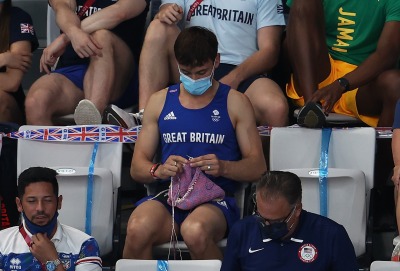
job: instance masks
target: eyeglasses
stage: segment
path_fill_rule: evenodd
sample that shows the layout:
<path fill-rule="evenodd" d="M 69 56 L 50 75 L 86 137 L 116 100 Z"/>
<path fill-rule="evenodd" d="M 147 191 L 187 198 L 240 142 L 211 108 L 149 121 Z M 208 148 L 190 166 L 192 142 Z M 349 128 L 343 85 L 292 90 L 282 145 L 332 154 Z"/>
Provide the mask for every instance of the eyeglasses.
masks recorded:
<path fill-rule="evenodd" d="M 283 223 L 281 222 L 287 223 L 292 217 L 296 209 L 297 203 L 291 210 L 289 214 L 283 219 L 277 219 L 273 220 L 264 218 L 256 209 L 256 211 L 255 213 L 257 217 L 261 219 L 264 224 L 269 225 L 277 223 Z"/>

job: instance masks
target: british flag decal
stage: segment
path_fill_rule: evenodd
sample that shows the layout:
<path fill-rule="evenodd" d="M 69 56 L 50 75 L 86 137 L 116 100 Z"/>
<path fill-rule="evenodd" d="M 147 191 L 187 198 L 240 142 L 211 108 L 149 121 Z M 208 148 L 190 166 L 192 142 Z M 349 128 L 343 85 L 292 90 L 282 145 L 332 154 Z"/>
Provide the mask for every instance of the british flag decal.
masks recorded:
<path fill-rule="evenodd" d="M 141 126 L 137 126 L 130 129 L 125 129 L 119 126 L 105 125 L 86 125 L 84 126 L 68 126 L 56 128 L 36 129 L 9 133 L 5 135 L 10 138 L 43 141 L 59 141 L 82 142 L 112 142 L 135 143 L 141 128 Z"/>
<path fill-rule="evenodd" d="M 21 23 L 20 25 L 21 33 L 25 34 L 29 34 L 34 35 L 34 30 L 33 25 L 32 25 L 28 23 Z"/>

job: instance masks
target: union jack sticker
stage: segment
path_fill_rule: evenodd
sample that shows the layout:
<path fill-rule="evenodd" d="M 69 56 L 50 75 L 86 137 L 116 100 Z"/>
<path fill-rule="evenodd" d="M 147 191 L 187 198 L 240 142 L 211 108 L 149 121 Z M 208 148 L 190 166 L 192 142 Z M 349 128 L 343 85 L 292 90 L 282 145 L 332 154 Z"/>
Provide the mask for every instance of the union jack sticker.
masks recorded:
<path fill-rule="evenodd" d="M 21 33 L 25 34 L 29 34 L 34 35 L 34 30 L 33 25 L 32 25 L 28 23 L 22 23 L 20 24 L 21 32 Z"/>

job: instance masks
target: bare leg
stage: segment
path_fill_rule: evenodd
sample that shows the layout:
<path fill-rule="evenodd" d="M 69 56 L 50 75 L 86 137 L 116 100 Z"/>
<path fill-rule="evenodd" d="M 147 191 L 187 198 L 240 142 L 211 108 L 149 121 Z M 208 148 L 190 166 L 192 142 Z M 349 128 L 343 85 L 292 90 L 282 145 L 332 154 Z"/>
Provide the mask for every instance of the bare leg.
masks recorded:
<path fill-rule="evenodd" d="M 6 92 L 0 91 L 0 122 L 12 122 L 17 123 L 21 125 L 23 124 L 23 118 L 21 110 L 18 107 L 18 105 L 16 101 L 12 95 Z"/>
<path fill-rule="evenodd" d="M 356 99 L 358 112 L 363 115 L 370 116 L 380 116 L 378 126 L 383 127 L 390 127 L 393 125 L 395 109 L 397 101 L 400 97 L 400 70 L 389 70 L 381 74 L 373 81 L 369 84 L 361 87 L 357 93 Z"/>
<path fill-rule="evenodd" d="M 180 31 L 176 25 L 168 25 L 159 21 L 158 19 L 154 19 L 150 24 L 147 30 L 139 62 L 139 109 L 145 108 L 149 98 L 154 93 L 168 86 L 169 82 L 178 82 L 179 80 L 178 72 L 175 58 L 173 48 L 174 43 Z"/>
<path fill-rule="evenodd" d="M 171 215 L 161 202 L 151 200 L 143 203 L 134 210 L 128 222 L 127 233 L 123 254 L 123 258 L 134 259 L 152 259 L 152 246 L 168 242 L 170 239 L 172 228 L 172 219 Z M 175 224 L 175 229 L 179 235 L 179 230 Z"/>
<path fill-rule="evenodd" d="M 267 125 L 277 127 L 283 126 L 287 125 L 288 121 L 288 113 L 289 109 L 288 107 L 287 100 L 279 86 L 273 81 L 267 78 L 259 78 L 251 84 L 245 93 L 249 98 L 253 106 L 258 124 L 261 125 Z"/>
<path fill-rule="evenodd" d="M 106 30 L 100 30 L 93 34 L 94 38 L 102 44 L 102 56 L 91 57 L 90 63 L 84 79 L 84 86 L 85 98 L 91 100 L 96 106 L 101 113 L 107 105 L 121 96 L 125 90 L 133 74 L 133 56 L 128 46 L 123 41 L 110 31 Z"/>
<path fill-rule="evenodd" d="M 293 72 L 295 88 L 299 95 L 304 97 L 306 102 L 310 99 L 313 92 L 318 89 L 318 83 L 324 80 L 330 73 L 330 64 L 328 54 L 328 49 L 325 42 L 324 17 L 324 12 L 321 0 L 294 0 L 290 13 L 290 19 L 287 28 L 287 47 L 290 61 Z"/>
<path fill-rule="evenodd" d="M 398 231 L 399 235 L 400 233 L 400 205 L 398 204 L 400 195 L 398 189 L 399 191 L 399 187 L 396 184 L 394 187 L 394 193 L 395 209 L 396 219 Z"/>
<path fill-rule="evenodd" d="M 83 91 L 76 87 L 71 81 L 61 74 L 53 73 L 51 74 L 42 76 L 33 84 L 28 92 L 25 102 L 25 106 L 27 122 L 28 124 L 37 125 L 53 125 L 52 117 L 73 113 L 77 103 L 83 98 Z"/>
<path fill-rule="evenodd" d="M 224 236 L 227 227 L 224 215 L 217 207 L 209 204 L 205 204 L 196 208 L 184 221 L 181 226 L 181 233 L 184 240 L 189 249 L 192 259 L 222 259 L 222 253 L 217 244 Z"/>

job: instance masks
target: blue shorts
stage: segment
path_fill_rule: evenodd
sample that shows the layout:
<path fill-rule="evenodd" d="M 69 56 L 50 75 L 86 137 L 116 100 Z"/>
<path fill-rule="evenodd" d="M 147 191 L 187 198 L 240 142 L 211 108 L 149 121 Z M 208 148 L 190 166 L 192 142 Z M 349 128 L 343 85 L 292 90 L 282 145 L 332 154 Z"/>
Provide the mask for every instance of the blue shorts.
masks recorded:
<path fill-rule="evenodd" d="M 206 202 L 215 206 L 221 210 L 226 220 L 227 224 L 227 229 L 226 236 L 234 223 L 240 219 L 240 211 L 237 205 L 236 206 L 236 201 L 234 197 L 225 197 L 223 200 Z M 136 206 L 138 206 L 142 203 L 148 200 L 156 200 L 162 203 L 172 215 L 172 208 L 167 202 L 168 194 L 168 190 L 155 196 L 157 197 L 151 196 L 147 196 L 143 198 L 136 203 Z M 174 219 L 176 223 L 180 226 L 186 218 L 191 212 L 193 210 L 182 210 L 175 207 L 175 215 Z"/>
<path fill-rule="evenodd" d="M 58 68 L 52 72 L 57 73 L 63 75 L 67 78 L 74 83 L 75 86 L 82 90 L 83 88 L 84 77 L 88 68 L 88 64 L 82 64 L 78 65 L 75 65 Z M 126 89 L 119 99 L 115 103 L 118 107 L 123 108 L 130 107 L 138 103 L 138 75 L 137 70 L 136 66 L 134 75 Z"/>
<path fill-rule="evenodd" d="M 227 64 L 223 63 L 220 63 L 220 64 L 214 73 L 214 78 L 217 80 L 219 80 L 230 72 L 235 68 L 236 68 L 236 65 Z M 241 82 L 237 90 L 242 93 L 244 93 L 252 83 L 256 80 L 260 78 L 265 77 L 264 75 L 255 75 Z"/>

